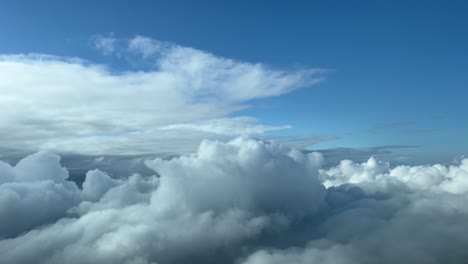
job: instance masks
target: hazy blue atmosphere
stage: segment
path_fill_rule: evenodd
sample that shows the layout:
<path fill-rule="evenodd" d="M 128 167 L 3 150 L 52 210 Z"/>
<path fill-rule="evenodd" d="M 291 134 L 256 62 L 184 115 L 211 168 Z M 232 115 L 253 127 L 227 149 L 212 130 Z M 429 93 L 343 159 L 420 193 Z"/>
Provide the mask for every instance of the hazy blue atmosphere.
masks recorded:
<path fill-rule="evenodd" d="M 209 0 L 137 1 L 6 0 L 0 2 L 0 253 L 0 263 L 123 263 L 127 264 L 204 263 L 262 264 L 289 263 L 466 263 L 468 259 L 468 208 L 468 102 L 468 1 L 369 1 L 213 1 Z"/>

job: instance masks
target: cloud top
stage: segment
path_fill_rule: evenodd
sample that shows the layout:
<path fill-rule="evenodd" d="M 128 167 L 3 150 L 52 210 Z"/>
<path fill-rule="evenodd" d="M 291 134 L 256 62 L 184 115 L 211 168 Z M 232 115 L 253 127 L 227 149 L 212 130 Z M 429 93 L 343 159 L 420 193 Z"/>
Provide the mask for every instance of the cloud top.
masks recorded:
<path fill-rule="evenodd" d="M 282 263 L 459 263 L 466 260 L 468 210 L 466 206 L 468 190 L 468 159 L 461 160 L 458 165 L 397 166 L 392 168 L 389 164 L 372 158 L 364 163 L 342 162 L 336 167 L 322 169 L 323 157 L 317 153 L 306 154 L 277 143 L 241 137 L 226 143 L 215 141 L 203 141 L 195 154 L 171 159 L 147 160 L 146 165 L 154 171 L 154 176 L 143 176 L 136 174 L 117 179 L 97 170 L 89 171 L 81 189 L 67 179 L 69 173 L 60 165 L 58 156 L 43 151 L 23 159 L 15 167 L 0 162 L 0 237 L 1 263 L 244 263 L 249 264 Z"/>

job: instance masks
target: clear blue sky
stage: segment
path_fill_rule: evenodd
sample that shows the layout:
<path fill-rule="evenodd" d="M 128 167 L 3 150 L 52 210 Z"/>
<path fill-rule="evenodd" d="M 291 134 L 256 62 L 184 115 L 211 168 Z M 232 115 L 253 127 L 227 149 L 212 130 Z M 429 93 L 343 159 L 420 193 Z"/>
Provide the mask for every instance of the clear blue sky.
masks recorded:
<path fill-rule="evenodd" d="M 468 1 L 205 1 L 35 1 L 9 0 L 0 2 L 0 53 L 39 53 L 79 57 L 108 64 L 110 59 L 93 49 L 89 39 L 94 35 L 112 33 L 117 37 L 130 37 L 142 35 L 211 52 L 220 56 L 286 68 L 315 67 L 330 69 L 325 82 L 309 89 L 303 89 L 283 96 L 252 102 L 254 107 L 234 114 L 253 116 L 270 125 L 291 124 L 293 129 L 272 133 L 291 136 L 334 135 L 340 139 L 319 144 L 314 148 L 347 147 L 367 147 L 387 145 L 408 145 L 421 147 L 411 151 L 423 160 L 449 160 L 468 151 Z"/>

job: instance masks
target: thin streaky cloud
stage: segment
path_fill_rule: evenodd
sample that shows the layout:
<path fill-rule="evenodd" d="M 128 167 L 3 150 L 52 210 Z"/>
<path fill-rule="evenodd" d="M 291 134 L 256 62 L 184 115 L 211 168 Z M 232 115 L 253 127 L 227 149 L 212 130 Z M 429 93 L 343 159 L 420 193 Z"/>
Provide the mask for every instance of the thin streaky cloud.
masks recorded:
<path fill-rule="evenodd" d="M 264 125 L 252 117 L 227 117 L 246 107 L 251 100 L 278 96 L 315 85 L 323 79 L 323 72 L 319 69 L 306 69 L 293 71 L 274 69 L 263 64 L 238 61 L 217 56 L 200 50 L 138 36 L 132 39 L 116 39 L 112 37 L 94 36 L 97 48 L 107 52 L 133 54 L 153 65 L 149 70 L 114 73 L 110 67 L 74 58 L 66 58 L 44 55 L 0 55 L 0 73 L 2 93 L 0 111 L 9 114 L 1 116 L 0 121 L 4 128 L 0 133 L 2 148 L 19 150 L 25 153 L 45 149 L 66 153 L 97 155 L 127 154 L 131 155 L 155 152 L 187 153 L 204 138 L 223 139 L 243 134 L 260 134 L 267 131 L 291 128 L 287 124 L 276 126 Z M 181 129 L 190 130 L 195 133 L 180 133 Z"/>

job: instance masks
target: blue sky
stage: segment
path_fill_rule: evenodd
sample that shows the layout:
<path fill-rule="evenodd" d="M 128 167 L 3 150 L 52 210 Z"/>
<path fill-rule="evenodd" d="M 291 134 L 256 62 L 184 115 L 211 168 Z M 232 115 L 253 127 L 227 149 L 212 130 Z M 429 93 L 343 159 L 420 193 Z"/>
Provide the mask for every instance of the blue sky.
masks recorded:
<path fill-rule="evenodd" d="M 322 83 L 279 96 L 249 100 L 249 108 L 228 114 L 232 117 L 249 116 L 257 118 L 261 123 L 274 126 L 291 125 L 293 129 L 265 132 L 269 136 L 309 137 L 316 135 L 329 135 L 337 138 L 309 147 L 315 149 L 343 147 L 357 148 L 381 146 L 419 146 L 413 149 L 405 149 L 403 155 L 408 155 L 418 162 L 435 161 L 447 162 L 468 151 L 467 101 L 468 97 L 468 2 L 460 1 L 296 1 L 289 3 L 278 1 L 156 1 L 42 1 L 3 1 L 0 10 L 0 54 L 38 53 L 81 58 L 122 70 L 135 70 L 127 62 L 101 53 L 95 49 L 91 40 L 95 35 L 129 38 L 139 35 L 209 52 L 222 57 L 243 61 L 263 64 L 283 69 L 321 68 L 329 70 Z"/>

